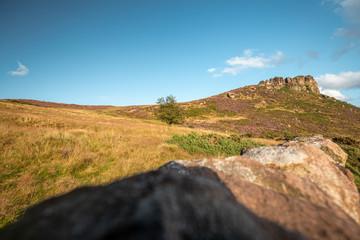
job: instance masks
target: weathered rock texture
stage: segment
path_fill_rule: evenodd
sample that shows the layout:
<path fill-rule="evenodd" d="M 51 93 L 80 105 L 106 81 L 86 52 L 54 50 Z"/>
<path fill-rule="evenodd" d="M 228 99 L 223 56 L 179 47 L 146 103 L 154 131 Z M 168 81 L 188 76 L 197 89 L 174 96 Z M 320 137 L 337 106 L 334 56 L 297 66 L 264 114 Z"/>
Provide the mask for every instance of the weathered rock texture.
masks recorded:
<path fill-rule="evenodd" d="M 313 239 L 359 239 L 360 234 L 359 217 L 359 194 L 353 181 L 352 174 L 346 171 L 335 159 L 341 159 L 344 155 L 341 149 L 336 149 L 337 145 L 319 135 L 309 138 L 298 138 L 276 147 L 263 147 L 250 149 L 242 156 L 237 156 L 224 159 L 201 159 L 193 161 L 179 160 L 175 163 L 187 167 L 193 167 L 198 166 L 212 168 L 230 189 L 234 194 L 239 202 L 243 204 L 259 216 L 274 222 L 292 231 L 298 231 Z M 174 163 L 170 163 L 164 167 L 171 168 Z"/>
<path fill-rule="evenodd" d="M 285 79 L 281 77 L 275 77 L 265 81 L 261 81 L 258 86 L 263 86 L 269 89 L 279 89 L 285 87 L 286 87 L 292 90 L 301 91 L 307 91 L 312 92 L 316 94 L 320 94 L 320 92 L 317 83 L 312 76 L 308 75 L 309 76 L 301 76 L 301 75 L 293 78 L 287 77 Z"/>
<path fill-rule="evenodd" d="M 329 139 L 325 139 L 320 135 L 314 135 L 316 136 L 308 137 L 298 137 L 290 141 L 283 145 L 288 145 L 300 143 L 307 143 L 321 149 L 323 151 L 332 158 L 333 161 L 338 164 L 344 167 L 348 156 L 347 155 L 339 146 L 330 140 Z"/>
<path fill-rule="evenodd" d="M 257 216 L 239 203 L 229 189 L 221 182 L 216 173 L 207 168 L 186 168 L 178 164 L 171 163 L 174 170 L 164 168 L 160 170 L 139 175 L 115 182 L 107 186 L 89 187 L 78 189 L 65 195 L 48 200 L 28 210 L 22 219 L 10 227 L 1 235 L 0 239 L 127 239 L 172 239 L 176 240 L 187 239 L 297 239 L 308 239 L 302 235 L 289 231 Z"/>

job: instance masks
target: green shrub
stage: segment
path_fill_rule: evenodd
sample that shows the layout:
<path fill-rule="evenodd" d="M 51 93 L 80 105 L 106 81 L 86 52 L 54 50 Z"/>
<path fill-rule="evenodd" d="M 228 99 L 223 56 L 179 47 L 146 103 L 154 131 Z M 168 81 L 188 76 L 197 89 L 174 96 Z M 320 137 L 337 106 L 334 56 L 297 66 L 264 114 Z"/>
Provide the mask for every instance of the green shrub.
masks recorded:
<path fill-rule="evenodd" d="M 173 124 L 179 124 L 183 123 L 184 119 L 184 110 L 177 104 L 174 96 L 170 95 L 165 98 L 159 98 L 157 102 L 160 105 L 158 109 L 155 110 L 155 116 L 160 120 L 170 125 Z"/>
<path fill-rule="evenodd" d="M 199 153 L 204 154 L 210 156 L 227 156 L 238 155 L 242 154 L 243 149 L 247 147 L 254 147 L 263 146 L 263 144 L 247 140 L 234 139 L 234 136 L 227 138 L 214 134 L 206 134 L 200 135 L 193 132 L 187 135 L 180 135 L 176 134 L 170 139 L 166 141 L 167 143 L 176 144 L 185 151 L 191 154 Z"/>

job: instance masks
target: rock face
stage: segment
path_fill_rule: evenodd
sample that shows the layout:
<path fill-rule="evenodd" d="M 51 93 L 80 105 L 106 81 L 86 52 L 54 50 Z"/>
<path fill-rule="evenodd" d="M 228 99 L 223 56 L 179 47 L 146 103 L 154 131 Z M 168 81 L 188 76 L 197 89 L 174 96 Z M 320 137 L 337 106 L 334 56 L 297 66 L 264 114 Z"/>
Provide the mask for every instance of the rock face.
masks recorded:
<path fill-rule="evenodd" d="M 310 138 L 298 138 L 275 147 L 260 147 L 247 150 L 242 156 L 236 156 L 224 159 L 201 159 L 193 161 L 178 160 L 176 163 L 186 167 L 193 167 L 198 166 L 207 167 L 215 171 L 223 182 L 228 186 L 239 202 L 247 207 L 257 215 L 276 223 L 285 228 L 292 231 L 297 231 L 313 239 L 358 239 L 360 235 L 359 216 L 359 194 L 354 183 L 352 174 L 342 166 L 342 162 L 334 159 L 341 159 L 345 156 L 341 149 L 337 149 L 338 145 L 318 135 Z M 171 168 L 173 163 L 169 163 L 166 167 Z"/>
<path fill-rule="evenodd" d="M 259 217 L 237 202 L 233 194 L 220 180 L 215 172 L 207 168 L 187 168 L 175 163 L 171 163 L 171 168 L 164 168 L 118 181 L 107 186 L 87 187 L 78 189 L 65 195 L 48 200 L 28 210 L 23 218 L 0 234 L 0 239 L 135 239 L 172 239 L 176 240 L 187 239 L 287 239 L 308 239 L 302 235 L 289 231 L 277 225 Z"/>
<path fill-rule="evenodd" d="M 285 87 L 286 87 L 292 90 L 301 91 L 307 91 L 312 92 L 320 96 L 320 92 L 317 83 L 312 76 L 308 75 L 309 76 L 304 76 L 300 75 L 293 78 L 287 77 L 285 79 L 281 77 L 275 77 L 265 81 L 262 81 L 257 85 L 266 87 L 268 89 L 279 89 Z"/>
<path fill-rule="evenodd" d="M 347 157 L 337 145 L 318 135 L 310 138 L 298 138 L 274 147 L 249 148 L 242 156 L 235 156 L 224 159 L 200 159 L 191 161 L 183 160 L 171 161 L 157 170 L 121 180 L 106 186 L 88 187 L 78 189 L 65 195 L 47 200 L 27 210 L 23 218 L 0 233 L 0 239 L 170 239 L 325 239 L 359 239 L 360 229 L 359 194 L 353 180 L 352 174 L 343 167 Z"/>

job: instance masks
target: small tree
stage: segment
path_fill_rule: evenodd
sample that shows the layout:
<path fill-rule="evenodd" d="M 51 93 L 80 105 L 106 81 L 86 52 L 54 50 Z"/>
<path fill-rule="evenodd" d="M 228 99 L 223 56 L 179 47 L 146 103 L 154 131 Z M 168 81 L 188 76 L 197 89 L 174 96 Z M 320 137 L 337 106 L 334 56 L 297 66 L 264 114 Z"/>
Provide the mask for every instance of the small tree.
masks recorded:
<path fill-rule="evenodd" d="M 155 116 L 160 120 L 170 125 L 173 124 L 179 124 L 183 122 L 184 120 L 184 112 L 182 108 L 178 105 L 174 96 L 170 95 L 166 97 L 166 98 L 162 97 L 157 100 L 157 104 L 160 104 L 159 108 L 155 110 Z"/>

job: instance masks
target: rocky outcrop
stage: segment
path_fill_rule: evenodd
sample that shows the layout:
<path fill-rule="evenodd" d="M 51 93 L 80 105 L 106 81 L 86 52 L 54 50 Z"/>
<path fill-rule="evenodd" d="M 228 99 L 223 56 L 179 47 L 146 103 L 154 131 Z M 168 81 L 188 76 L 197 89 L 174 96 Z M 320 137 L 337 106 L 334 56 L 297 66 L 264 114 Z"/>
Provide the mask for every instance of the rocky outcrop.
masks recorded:
<path fill-rule="evenodd" d="M 133 239 L 142 240 L 149 239 L 172 239 L 176 240 L 187 239 L 260 239 L 308 239 L 301 234 L 289 231 L 269 221 L 259 217 L 237 202 L 231 191 L 222 183 L 215 172 L 207 168 L 188 168 L 172 163 L 172 169 L 166 169 L 150 172 L 121 180 L 106 186 L 102 186 L 81 188 L 62 196 L 48 200 L 28 210 L 23 218 L 0 235 L 0 239 Z"/>
<path fill-rule="evenodd" d="M 113 238 L 132 239 L 309 239 L 359 239 L 360 232 L 359 194 L 355 186 L 352 174 L 343 167 L 347 155 L 334 143 L 318 135 L 310 138 L 297 138 L 277 146 L 269 147 L 250 148 L 241 156 L 235 156 L 224 159 L 177 160 L 168 163 L 157 170 L 121 180 L 106 186 L 89 187 L 78 189 L 70 193 L 46 201 L 29 209 L 23 218 L 0 234 L 0 239 L 109 239 Z"/>
<path fill-rule="evenodd" d="M 285 87 L 286 87 L 292 90 L 301 91 L 305 91 L 312 92 L 318 95 L 320 95 L 320 91 L 318 87 L 317 83 L 313 77 L 309 75 L 308 76 L 304 76 L 300 75 L 293 78 L 287 77 L 285 79 L 281 77 L 275 77 L 265 81 L 261 81 L 258 85 L 258 86 L 262 86 L 267 88 L 268 89 L 279 89 Z"/>

